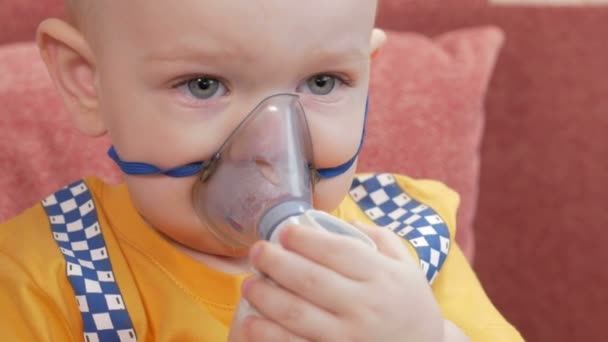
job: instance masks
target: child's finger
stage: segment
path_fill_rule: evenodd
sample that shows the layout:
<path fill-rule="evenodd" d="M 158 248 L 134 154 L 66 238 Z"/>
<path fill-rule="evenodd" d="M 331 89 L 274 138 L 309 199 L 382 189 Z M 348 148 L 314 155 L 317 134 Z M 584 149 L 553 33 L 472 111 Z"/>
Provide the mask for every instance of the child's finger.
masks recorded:
<path fill-rule="evenodd" d="M 244 296 L 249 302 L 260 314 L 281 326 L 285 332 L 290 332 L 290 334 L 300 336 L 316 341 L 324 338 L 327 331 L 331 331 L 337 325 L 337 321 L 332 314 L 308 302 L 302 298 L 267 280 L 260 277 L 254 277 L 246 280 L 244 287 Z M 267 339 L 259 339 L 259 341 L 267 341 Z"/>
<path fill-rule="evenodd" d="M 280 342 L 288 341 L 291 342 L 308 342 L 306 339 L 293 335 L 285 329 L 276 323 L 261 317 L 257 317 L 252 315 L 252 316 L 247 317 L 243 323 L 243 329 L 244 341 L 233 341 L 236 342 L 252 342 L 257 341 Z"/>
<path fill-rule="evenodd" d="M 323 266 L 349 279 L 360 282 L 369 280 L 373 275 L 372 271 L 382 267 L 383 257 L 374 249 L 365 243 L 356 239 L 306 227 L 300 226 L 292 226 L 282 231 L 280 237 L 281 244 L 288 250 L 306 259 Z"/>
<path fill-rule="evenodd" d="M 355 282 L 333 270 L 317 263 L 303 256 L 285 249 L 279 246 L 267 243 L 260 243 L 253 248 L 260 249 L 252 252 L 251 262 L 256 269 L 267 276 L 277 284 L 318 307 L 333 312 L 339 312 L 347 310 L 352 306 L 352 300 L 359 288 Z"/>
<path fill-rule="evenodd" d="M 399 237 L 394 234 L 393 232 L 387 229 L 372 225 L 368 225 L 358 222 L 352 223 L 375 242 L 379 251 L 383 254 L 391 258 L 401 261 L 411 260 L 412 258 L 410 254 Z"/>

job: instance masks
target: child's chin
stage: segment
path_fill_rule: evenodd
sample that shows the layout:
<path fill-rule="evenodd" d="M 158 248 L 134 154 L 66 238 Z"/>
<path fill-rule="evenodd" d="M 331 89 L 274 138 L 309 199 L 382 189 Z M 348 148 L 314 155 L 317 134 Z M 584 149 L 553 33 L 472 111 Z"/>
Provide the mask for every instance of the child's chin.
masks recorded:
<path fill-rule="evenodd" d="M 230 246 L 224 245 L 222 245 L 222 246 L 218 252 L 220 253 L 211 253 L 219 256 L 236 258 L 240 258 L 245 257 L 247 256 L 249 252 L 249 248 L 247 247 L 235 248 Z"/>
<path fill-rule="evenodd" d="M 233 258 L 239 258 L 246 257 L 249 252 L 249 247 L 236 247 L 226 244 L 221 241 L 214 239 L 213 243 L 206 243 L 202 245 L 188 244 L 181 244 L 183 248 L 186 248 L 198 253 L 213 255 L 220 257 Z"/>

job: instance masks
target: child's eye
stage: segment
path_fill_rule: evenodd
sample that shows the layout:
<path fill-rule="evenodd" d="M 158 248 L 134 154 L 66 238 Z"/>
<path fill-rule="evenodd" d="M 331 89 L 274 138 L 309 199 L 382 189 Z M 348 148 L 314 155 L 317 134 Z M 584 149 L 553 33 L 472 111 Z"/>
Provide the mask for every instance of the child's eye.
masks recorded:
<path fill-rule="evenodd" d="M 219 80 L 215 78 L 211 77 L 198 77 L 186 81 L 177 87 L 182 88 L 191 96 L 197 99 L 204 100 L 210 99 L 226 95 L 227 91 L 226 86 Z"/>
<path fill-rule="evenodd" d="M 320 74 L 310 77 L 303 86 L 299 87 L 298 91 L 310 93 L 316 95 L 328 95 L 340 85 L 343 81 L 337 77 L 332 75 L 326 74 Z"/>

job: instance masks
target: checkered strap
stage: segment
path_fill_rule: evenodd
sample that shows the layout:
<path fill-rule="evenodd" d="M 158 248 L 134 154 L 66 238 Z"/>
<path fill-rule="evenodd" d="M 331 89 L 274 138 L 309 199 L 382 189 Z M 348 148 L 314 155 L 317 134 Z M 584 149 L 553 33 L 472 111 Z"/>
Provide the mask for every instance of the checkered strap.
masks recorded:
<path fill-rule="evenodd" d="M 355 201 L 363 212 L 378 226 L 387 228 L 393 231 L 399 236 L 407 240 L 416 250 L 423 270 L 428 280 L 432 285 L 446 259 L 450 246 L 450 233 L 444 220 L 431 208 L 417 201 L 411 197 L 398 185 L 394 176 L 390 174 L 375 174 L 356 177 L 353 182 L 350 193 L 351 198 Z"/>
<path fill-rule="evenodd" d="M 49 218 L 53 236 L 66 261 L 66 273 L 75 293 L 83 321 L 84 337 L 85 342 L 108 341 L 136 341 L 137 337 L 118 285 L 115 279 L 105 242 L 98 219 L 95 204 L 87 186 L 82 180 L 64 188 L 42 201 L 43 206 Z"/>

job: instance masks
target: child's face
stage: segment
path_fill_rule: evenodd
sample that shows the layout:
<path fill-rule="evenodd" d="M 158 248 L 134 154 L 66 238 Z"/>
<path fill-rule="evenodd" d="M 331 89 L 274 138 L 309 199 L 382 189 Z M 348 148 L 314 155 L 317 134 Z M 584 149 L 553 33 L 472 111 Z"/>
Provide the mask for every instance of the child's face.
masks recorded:
<path fill-rule="evenodd" d="M 213 1 L 205 0 L 156 1 L 152 6 L 148 0 L 96 2 L 88 15 L 87 37 L 94 55 L 95 83 L 99 106 L 98 111 L 122 160 L 147 162 L 163 168 L 169 168 L 209 158 L 250 110 L 266 97 L 278 93 L 298 93 L 307 114 L 313 142 L 316 166 L 322 168 L 340 165 L 356 154 L 361 136 L 368 85 L 371 48 L 370 41 L 377 2 L 369 0 L 318 0 L 296 1 L 274 0 Z M 157 229 L 178 242 L 203 252 L 224 255 L 240 255 L 245 251 L 233 251 L 214 239 L 192 209 L 192 189 L 196 178 L 178 179 L 161 176 L 155 177 L 127 176 L 126 180 L 134 203 L 144 218 Z M 346 195 L 353 174 L 351 170 L 338 178 L 320 181 L 315 190 L 315 208 L 332 211 Z"/>

